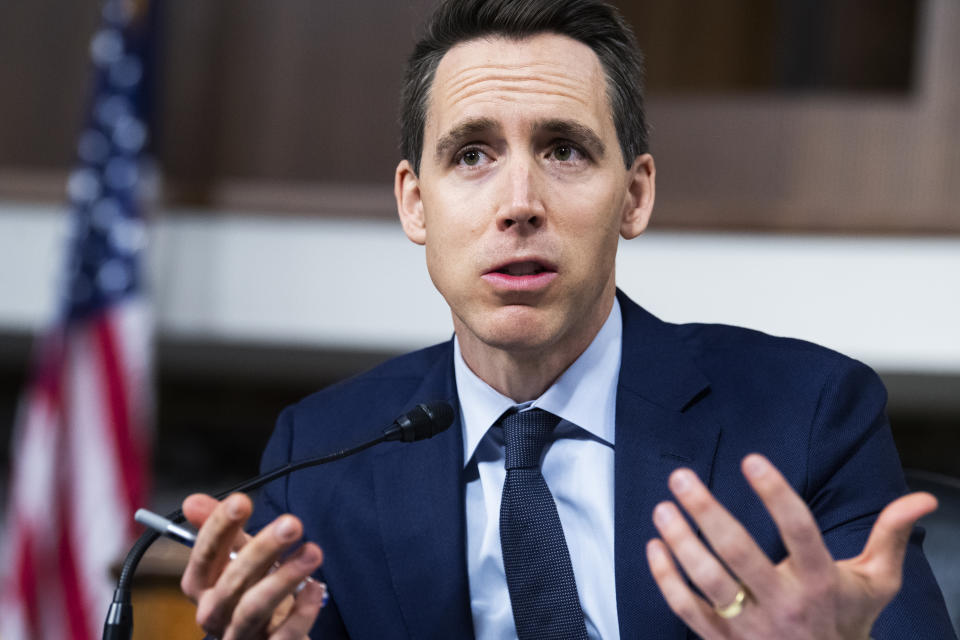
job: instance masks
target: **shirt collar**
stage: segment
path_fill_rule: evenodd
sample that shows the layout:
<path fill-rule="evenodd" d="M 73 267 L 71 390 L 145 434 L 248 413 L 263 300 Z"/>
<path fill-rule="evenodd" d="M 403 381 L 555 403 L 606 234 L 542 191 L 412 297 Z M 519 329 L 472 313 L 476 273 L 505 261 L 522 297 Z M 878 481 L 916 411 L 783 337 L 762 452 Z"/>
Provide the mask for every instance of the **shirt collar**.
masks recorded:
<path fill-rule="evenodd" d="M 521 405 L 542 408 L 579 427 L 612 446 L 614 442 L 616 391 L 621 360 L 622 318 L 619 303 L 615 298 L 612 308 L 605 322 L 589 346 L 543 394 L 532 402 Z M 464 429 L 464 466 L 468 463 L 488 430 L 505 411 L 518 406 L 513 400 L 498 392 L 480 378 L 466 365 L 460 350 L 459 341 L 454 339 L 454 359 L 456 383 Z"/>

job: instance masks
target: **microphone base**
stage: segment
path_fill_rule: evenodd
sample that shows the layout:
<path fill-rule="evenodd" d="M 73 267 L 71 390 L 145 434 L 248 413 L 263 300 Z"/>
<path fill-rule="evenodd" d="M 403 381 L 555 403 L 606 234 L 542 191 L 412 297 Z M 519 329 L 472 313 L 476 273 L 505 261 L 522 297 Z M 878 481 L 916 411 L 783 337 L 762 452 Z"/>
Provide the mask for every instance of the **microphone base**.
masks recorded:
<path fill-rule="evenodd" d="M 128 594 L 117 588 L 114 593 L 114 597 L 109 609 L 104 625 L 102 640 L 130 640 L 132 636 L 133 624 L 133 608 Z"/>

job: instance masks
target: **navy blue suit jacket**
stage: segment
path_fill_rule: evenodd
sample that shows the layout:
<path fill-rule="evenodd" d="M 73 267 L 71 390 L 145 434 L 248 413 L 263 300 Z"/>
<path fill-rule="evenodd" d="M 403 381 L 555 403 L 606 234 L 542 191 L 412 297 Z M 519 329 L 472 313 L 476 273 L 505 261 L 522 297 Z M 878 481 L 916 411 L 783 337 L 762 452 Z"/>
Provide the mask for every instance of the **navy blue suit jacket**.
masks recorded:
<path fill-rule="evenodd" d="M 815 345 L 727 326 L 663 323 L 618 292 L 623 314 L 623 347 L 616 408 L 615 485 L 615 576 L 620 633 L 623 638 L 683 639 L 693 635 L 668 608 L 647 568 L 644 546 L 656 533 L 650 519 L 655 504 L 668 497 L 667 475 L 680 465 L 692 468 L 775 561 L 786 554 L 773 523 L 739 471 L 740 460 L 749 452 L 761 452 L 770 458 L 809 505 L 835 558 L 858 555 L 879 510 L 907 490 L 884 412 L 885 390 L 875 374 L 862 364 Z M 458 412 L 452 428 L 432 439 L 411 444 L 389 443 L 333 464 L 300 472 L 268 486 L 258 498 L 254 526 L 265 524 L 280 513 L 292 512 L 304 521 L 306 538 L 317 542 L 326 552 L 322 575 L 330 587 L 331 601 L 314 626 L 314 638 L 473 638 L 466 560 L 462 431 Z M 457 407 L 452 341 L 396 358 L 367 373 L 317 393 L 284 411 L 263 457 L 263 469 L 349 446 L 371 437 L 419 402 L 444 400 Z M 940 591 L 922 554 L 918 533 L 907 551 L 903 588 L 875 625 L 874 638 L 944 639 L 954 637 Z"/>

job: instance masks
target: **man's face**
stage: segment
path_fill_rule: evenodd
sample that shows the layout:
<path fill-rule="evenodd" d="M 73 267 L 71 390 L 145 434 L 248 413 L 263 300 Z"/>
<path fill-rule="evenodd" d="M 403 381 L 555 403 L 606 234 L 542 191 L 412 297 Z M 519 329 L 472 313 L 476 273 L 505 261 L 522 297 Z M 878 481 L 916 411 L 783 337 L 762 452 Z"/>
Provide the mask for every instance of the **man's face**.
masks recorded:
<path fill-rule="evenodd" d="M 427 266 L 434 284 L 449 304 L 461 346 L 466 341 L 516 352 L 556 348 L 576 343 L 585 348 L 608 314 L 615 292 L 614 265 L 619 234 L 632 238 L 644 230 L 653 202 L 653 165 L 650 156 L 640 156 L 630 169 L 625 168 L 607 97 L 606 80 L 599 60 L 589 47 L 563 35 L 545 34 L 518 41 L 494 38 L 469 41 L 452 48 L 440 61 L 431 90 L 419 177 L 405 160 L 397 169 L 396 190 L 402 223 L 409 239 L 426 246 Z"/>

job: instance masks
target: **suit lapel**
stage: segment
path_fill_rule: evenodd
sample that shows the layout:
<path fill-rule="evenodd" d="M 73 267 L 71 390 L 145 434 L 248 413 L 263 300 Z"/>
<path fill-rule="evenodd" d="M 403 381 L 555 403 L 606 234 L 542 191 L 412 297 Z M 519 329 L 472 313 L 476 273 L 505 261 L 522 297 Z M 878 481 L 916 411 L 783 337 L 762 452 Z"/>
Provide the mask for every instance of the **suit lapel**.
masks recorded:
<path fill-rule="evenodd" d="M 394 588 L 410 638 L 473 638 L 466 562 L 464 499 L 462 471 L 462 430 L 453 377 L 452 347 L 438 361 L 410 400 L 408 410 L 420 402 L 445 400 L 454 407 L 456 419 L 449 429 L 429 440 L 410 444 L 398 443 L 383 450 L 375 468 L 376 501 L 384 549 Z"/>
<path fill-rule="evenodd" d="M 619 293 L 624 325 L 622 362 L 617 395 L 615 449 L 615 549 L 617 606 L 621 638 L 687 638 L 687 629 L 671 612 L 651 575 L 646 561 L 645 546 L 650 539 L 658 535 L 651 521 L 654 505 L 670 497 L 666 482 L 669 472 L 680 466 L 691 467 L 704 481 L 709 481 L 720 430 L 700 402 L 708 393 L 709 383 L 679 343 L 672 329 Z"/>

